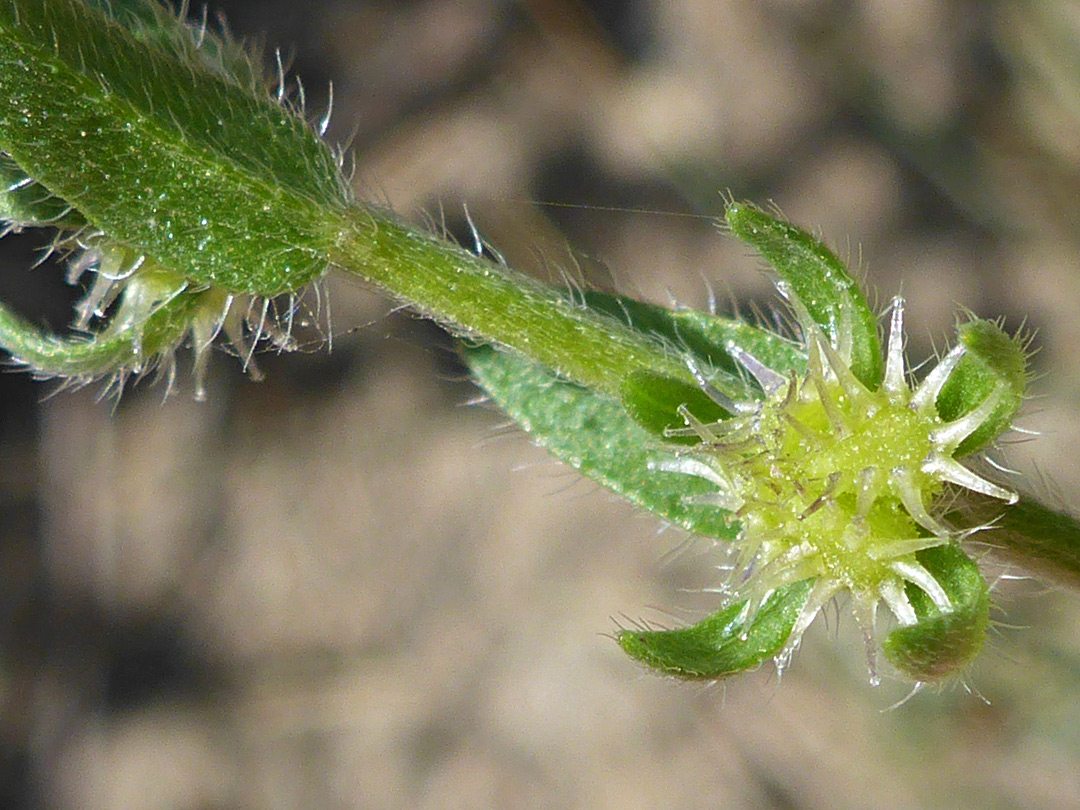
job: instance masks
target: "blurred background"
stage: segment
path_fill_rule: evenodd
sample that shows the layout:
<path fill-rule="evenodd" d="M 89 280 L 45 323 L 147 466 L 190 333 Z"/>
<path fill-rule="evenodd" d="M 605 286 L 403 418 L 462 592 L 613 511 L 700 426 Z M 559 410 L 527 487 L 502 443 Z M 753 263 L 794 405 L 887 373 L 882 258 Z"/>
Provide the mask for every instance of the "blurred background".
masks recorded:
<path fill-rule="evenodd" d="M 711 607 L 717 551 L 663 527 L 548 459 L 492 410 L 464 405 L 475 396 L 445 334 L 354 282 L 332 281 L 333 349 L 260 358 L 268 379 L 254 385 L 224 352 L 214 359 L 208 404 L 193 402 L 189 376 L 172 396 L 144 382 L 112 407 L 92 389 L 63 394 L 18 372 L 0 375 L 0 802 L 0 807 L 171 810 L 311 808 L 1077 808 L 1080 797 L 1080 597 L 1032 581 L 1003 579 L 994 586 L 1000 626 L 964 683 L 925 692 L 887 712 L 909 689 L 897 681 L 870 688 L 861 643 L 844 606 L 813 626 L 781 684 L 770 666 L 721 686 L 685 685 L 644 674 L 605 637 L 619 616 L 694 619 Z M 1080 496 L 1080 4 L 1066 0 L 630 0 L 213 0 L 236 34 L 282 48 L 305 83 L 312 118 L 320 118 L 332 79 L 336 106 L 329 139 L 353 143 L 357 194 L 469 239 L 466 213 L 512 264 L 556 281 L 566 269 L 633 296 L 705 306 L 709 294 L 768 309 L 774 298 L 757 260 L 713 225 L 722 192 L 778 206 L 857 264 L 880 302 L 905 293 L 913 360 L 950 339 L 958 305 L 1038 331 L 1034 395 L 1021 424 L 1046 435 L 1006 451 L 1032 488 L 1070 505 Z M 56 268 L 29 269 L 43 240 L 33 233 L 3 240 L 0 296 L 57 330 L 70 323 L 72 295 Z"/>

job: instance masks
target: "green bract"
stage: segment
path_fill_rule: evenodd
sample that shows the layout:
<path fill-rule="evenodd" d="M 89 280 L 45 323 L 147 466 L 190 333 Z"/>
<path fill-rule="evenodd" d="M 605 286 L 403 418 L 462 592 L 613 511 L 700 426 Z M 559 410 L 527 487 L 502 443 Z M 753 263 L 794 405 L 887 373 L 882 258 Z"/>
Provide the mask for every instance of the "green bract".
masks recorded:
<path fill-rule="evenodd" d="M 660 672 L 687 679 L 714 680 L 743 672 L 776 657 L 786 647 L 794 625 L 813 586 L 811 579 L 784 586 L 769 596 L 760 607 L 751 621 L 746 621 L 747 602 L 736 602 L 694 625 L 676 630 L 622 630 L 618 636 L 618 643 L 629 656 Z"/>
<path fill-rule="evenodd" d="M 734 202 L 728 206 L 725 219 L 733 234 L 756 249 L 782 277 L 816 323 L 820 325 L 832 343 L 850 340 L 850 367 L 854 377 L 873 389 L 881 382 L 883 363 L 875 316 L 845 265 L 819 240 L 800 228 L 769 215 L 754 205 Z"/>
<path fill-rule="evenodd" d="M 975 563 L 953 544 L 918 551 L 917 560 L 937 581 L 952 603 L 952 611 L 942 611 L 924 591 L 909 583 L 907 587 L 907 595 L 918 619 L 915 624 L 894 629 L 883 641 L 884 654 L 900 673 L 921 683 L 937 681 L 965 668 L 981 650 L 989 620 L 990 599 L 989 590 Z"/>

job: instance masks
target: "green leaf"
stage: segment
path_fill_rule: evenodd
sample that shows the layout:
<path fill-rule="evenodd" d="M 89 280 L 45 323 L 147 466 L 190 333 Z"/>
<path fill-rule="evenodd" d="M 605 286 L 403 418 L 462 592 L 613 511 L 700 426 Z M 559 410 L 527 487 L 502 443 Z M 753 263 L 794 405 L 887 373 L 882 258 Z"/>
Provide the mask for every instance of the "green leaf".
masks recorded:
<path fill-rule="evenodd" d="M 621 296 L 591 291 L 585 293 L 584 300 L 587 307 L 616 319 L 638 331 L 664 341 L 675 351 L 695 360 L 704 371 L 713 370 L 710 383 L 727 396 L 738 399 L 754 395 L 746 380 L 747 375 L 730 354 L 731 347 L 737 346 L 767 365 L 781 372 L 792 370 L 800 374 L 806 370 L 806 356 L 801 346 L 774 333 L 739 320 L 689 308 L 671 309 Z"/>
<path fill-rule="evenodd" d="M 919 682 L 935 682 L 959 673 L 970 664 L 982 649 L 989 621 L 989 589 L 976 564 L 954 543 L 917 552 L 918 562 L 937 580 L 953 605 L 952 611 L 942 612 L 924 591 L 911 583 L 906 586 L 907 595 L 918 619 L 916 624 L 897 628 L 888 634 L 882 644 L 886 657 L 903 674 Z"/>
<path fill-rule="evenodd" d="M 714 485 L 695 477 L 649 469 L 651 464 L 671 458 L 676 449 L 659 435 L 664 426 L 679 418 L 674 410 L 680 404 L 692 404 L 705 420 L 720 415 L 719 408 L 695 389 L 661 375 L 631 376 L 622 401 L 561 379 L 557 374 L 514 353 L 483 346 L 464 349 L 464 357 L 482 388 L 542 446 L 589 477 L 669 521 L 703 536 L 731 539 L 736 534 L 726 512 L 710 505 L 693 504 L 689 499 L 716 491 Z M 805 367 L 805 358 L 793 344 L 767 332 L 733 320 L 689 310 L 670 311 L 654 305 L 593 293 L 587 297 L 588 303 L 651 335 L 672 341 L 680 338 L 683 352 L 703 364 L 732 363 L 724 347 L 734 343 L 752 347 L 757 358 L 783 372 L 795 366 Z M 732 374 L 717 372 L 721 390 L 747 400 L 755 394 L 748 384 Z M 671 420 L 665 420 L 664 408 L 671 408 Z M 644 427 L 630 414 L 634 413 L 649 427 Z"/>
<path fill-rule="evenodd" d="M 11 354 L 15 360 L 29 367 L 39 376 L 70 378 L 82 383 L 94 377 L 126 371 L 141 373 L 152 369 L 163 356 L 169 354 L 188 333 L 192 326 L 192 322 L 213 292 L 181 292 L 170 301 L 170 305 L 160 307 L 149 316 L 139 329 L 112 330 L 96 339 L 76 337 L 60 337 L 42 332 L 0 303 L 0 347 Z"/>
<path fill-rule="evenodd" d="M 690 309 L 673 310 L 624 297 L 592 291 L 585 294 L 585 303 L 592 310 L 609 315 L 636 330 L 666 343 L 675 352 L 698 365 L 714 388 L 737 402 L 755 399 L 758 390 L 730 354 L 732 347 L 737 346 L 773 368 L 803 372 L 807 361 L 800 347 L 774 334 L 737 320 Z M 637 372 L 627 376 L 621 387 L 622 401 L 631 417 L 653 434 L 670 442 L 689 446 L 699 442 L 695 437 L 665 437 L 666 430 L 686 427 L 676 409 L 683 404 L 699 420 L 705 423 L 718 421 L 730 415 L 697 387 L 658 373 Z"/>
<path fill-rule="evenodd" d="M 852 343 L 851 369 L 857 379 L 874 391 L 881 383 L 884 370 L 876 317 L 846 266 L 827 246 L 807 232 L 792 224 L 773 217 L 751 203 L 733 202 L 726 208 L 726 222 L 735 236 L 755 248 L 790 287 L 791 291 L 804 305 L 812 318 L 827 334 L 834 346 L 840 345 L 842 333 L 850 327 Z"/>
<path fill-rule="evenodd" d="M 264 90 L 262 55 L 257 48 L 247 47 L 232 38 L 220 18 L 216 27 L 211 23 L 198 27 L 182 24 L 176 11 L 157 0 L 87 0 L 89 5 L 110 16 L 143 41 L 158 44 L 174 51 L 185 61 L 194 60 L 213 71 L 257 93 Z"/>
<path fill-rule="evenodd" d="M 936 404 L 939 415 L 946 421 L 958 419 L 978 406 L 995 391 L 1000 391 L 999 403 L 988 418 L 960 444 L 955 455 L 960 456 L 976 451 L 986 446 L 1010 427 L 1021 406 L 1028 377 L 1024 337 L 1007 335 L 995 322 L 981 319 L 973 319 L 958 326 L 958 338 L 967 350 L 939 393 Z"/>
<path fill-rule="evenodd" d="M 251 72 L 236 76 L 213 68 L 172 42 L 142 36 L 77 0 L 0 0 L 0 146 L 31 179 L 76 208 L 92 225 L 166 267 L 180 268 L 194 283 L 219 285 L 230 291 L 272 295 L 297 289 L 326 269 L 328 251 L 338 243 L 349 194 L 334 155 L 296 113 L 251 90 Z"/>
<path fill-rule="evenodd" d="M 727 606 L 700 622 L 688 627 L 672 630 L 622 630 L 616 636 L 621 648 L 634 659 L 660 672 L 688 679 L 715 680 L 753 669 L 780 652 L 789 639 L 795 622 L 813 587 L 813 580 L 805 580 L 781 587 L 767 599 L 747 626 L 740 618 L 747 604 L 743 601 Z"/>
<path fill-rule="evenodd" d="M 66 202 L 56 197 L 40 184 L 35 182 L 8 156 L 0 154 L 0 219 L 16 229 L 47 226 L 63 229 L 78 229 L 86 224 L 85 219 Z"/>
<path fill-rule="evenodd" d="M 464 349 L 465 358 L 481 387 L 544 448 L 590 478 L 624 496 L 633 503 L 695 533 L 730 540 L 736 533 L 727 513 L 714 507 L 687 503 L 688 496 L 709 494 L 715 488 L 703 480 L 648 469 L 651 462 L 671 456 L 672 449 L 635 422 L 618 400 L 565 381 L 543 367 L 509 351 L 484 346 Z"/>
<path fill-rule="evenodd" d="M 715 422 L 726 418 L 730 415 L 705 394 L 700 388 L 660 375 L 644 372 L 635 372 L 627 377 L 622 386 L 622 402 L 629 415 L 652 435 L 661 438 L 670 443 L 691 446 L 699 444 L 702 440 L 695 435 L 671 436 L 670 431 L 686 427 L 677 409 L 684 406 L 698 419 L 706 423 Z"/>

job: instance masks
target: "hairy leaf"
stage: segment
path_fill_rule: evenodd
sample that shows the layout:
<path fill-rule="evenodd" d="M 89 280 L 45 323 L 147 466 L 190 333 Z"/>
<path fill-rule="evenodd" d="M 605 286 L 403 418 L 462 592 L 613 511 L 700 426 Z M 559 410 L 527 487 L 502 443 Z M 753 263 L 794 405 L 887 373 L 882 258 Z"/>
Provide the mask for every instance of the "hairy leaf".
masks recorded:
<path fill-rule="evenodd" d="M 662 439 L 662 413 L 652 408 L 657 402 L 673 410 L 680 404 L 692 403 L 720 415 L 714 403 L 702 399 L 701 392 L 658 374 L 631 378 L 622 402 L 604 394 L 561 380 L 555 373 L 514 353 L 485 346 L 464 349 L 466 360 L 482 388 L 537 441 L 557 457 L 635 503 L 699 535 L 730 539 L 735 533 L 725 511 L 689 502 L 696 495 L 704 495 L 716 489 L 704 481 L 649 469 L 650 465 L 670 456 L 673 448 Z M 740 345 L 752 344 L 758 355 L 782 370 L 806 364 L 804 356 L 790 342 L 744 323 L 691 310 L 671 311 L 655 305 L 593 293 L 588 302 L 651 334 L 671 341 L 682 339 L 685 353 L 703 364 L 731 363 L 724 348 L 736 340 Z M 734 394 L 741 390 L 742 398 L 753 397 L 752 389 L 733 374 L 723 373 L 722 387 Z M 644 427 L 631 414 L 647 423 Z"/>
<path fill-rule="evenodd" d="M 753 669 L 780 653 L 790 636 L 795 622 L 813 586 L 811 579 L 778 588 L 765 602 L 748 624 L 740 618 L 746 607 L 745 601 L 726 606 L 716 613 L 691 626 L 672 630 L 622 630 L 616 637 L 622 649 L 633 658 L 660 672 L 686 679 L 715 680 Z"/>
<path fill-rule="evenodd" d="M 873 390 L 881 383 L 884 369 L 876 317 L 844 263 L 822 242 L 797 226 L 772 216 L 752 204 L 735 201 L 726 208 L 726 221 L 734 235 L 756 249 L 769 263 L 802 302 L 816 323 L 822 327 L 836 346 L 844 332 L 851 329 L 851 369 L 857 379 Z"/>
<path fill-rule="evenodd" d="M 333 154 L 297 114 L 268 98 L 251 93 L 250 76 L 237 77 L 208 67 L 167 42 L 140 35 L 78 0 L 0 0 L 0 146 L 32 180 L 79 211 L 89 222 L 115 240 L 182 272 L 195 283 L 219 285 L 230 291 L 271 295 L 299 288 L 325 269 L 327 252 L 339 239 L 340 217 L 350 197 Z"/>
<path fill-rule="evenodd" d="M 1022 404 L 1028 376 L 1027 359 L 1023 338 L 1008 335 L 995 323 L 981 319 L 973 319 L 958 326 L 958 338 L 967 350 L 937 397 L 936 404 L 940 416 L 947 421 L 958 419 L 976 407 L 995 391 L 1000 391 L 998 404 L 988 419 L 959 445 L 956 455 L 960 456 L 982 449 L 1010 427 Z"/>
<path fill-rule="evenodd" d="M 955 543 L 919 551 L 916 556 L 920 564 L 931 573 L 952 602 L 952 611 L 942 612 L 926 593 L 912 583 L 907 584 L 907 595 L 918 618 L 917 624 L 896 628 L 886 636 L 882 645 L 887 658 L 903 674 L 919 682 L 934 682 L 958 673 L 970 664 L 982 649 L 989 620 L 989 589 L 976 564 Z"/>

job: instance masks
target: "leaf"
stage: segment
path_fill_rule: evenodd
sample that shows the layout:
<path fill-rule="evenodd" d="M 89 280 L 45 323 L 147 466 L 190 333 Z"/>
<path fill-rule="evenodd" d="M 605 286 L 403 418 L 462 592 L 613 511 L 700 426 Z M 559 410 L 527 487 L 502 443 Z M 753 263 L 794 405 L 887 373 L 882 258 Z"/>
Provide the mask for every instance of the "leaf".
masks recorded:
<path fill-rule="evenodd" d="M 219 19 L 220 31 L 207 31 L 207 24 L 197 27 L 182 24 L 182 17 L 170 7 L 162 5 L 160 0 L 85 0 L 89 5 L 110 16 L 144 42 L 155 43 L 175 52 L 187 61 L 193 60 L 255 93 L 264 93 L 262 56 L 257 49 L 246 50 L 243 44 L 233 40 Z"/>
<path fill-rule="evenodd" d="M 976 564 L 956 543 L 919 551 L 916 555 L 919 562 L 937 581 L 952 602 L 953 611 L 943 613 L 924 591 L 909 582 L 907 586 L 907 596 L 918 618 L 917 624 L 897 628 L 887 635 L 882 645 L 886 657 L 903 674 L 919 682 L 934 682 L 958 673 L 970 664 L 982 649 L 989 621 L 989 589 Z"/>
<path fill-rule="evenodd" d="M 773 217 L 751 203 L 733 202 L 726 208 L 726 222 L 735 236 L 755 248 L 790 287 L 793 294 L 800 299 L 813 319 L 830 338 L 834 346 L 839 346 L 844 330 L 851 328 L 851 369 L 857 379 L 873 391 L 881 384 L 884 369 L 876 317 L 844 263 L 822 242 L 797 226 Z"/>
<path fill-rule="evenodd" d="M 740 617 L 746 607 L 746 601 L 727 606 L 700 622 L 688 627 L 672 630 L 622 630 L 616 635 L 621 648 L 634 659 L 664 673 L 687 679 L 715 680 L 750 670 L 780 653 L 790 636 L 795 622 L 812 589 L 813 580 L 806 580 L 781 587 L 765 601 L 747 627 Z"/>
<path fill-rule="evenodd" d="M 623 297 L 593 291 L 584 294 L 587 307 L 617 319 L 634 329 L 663 341 L 687 360 L 692 360 L 720 393 L 737 401 L 756 399 L 758 390 L 729 353 L 735 345 L 775 368 L 803 372 L 807 361 L 800 347 L 776 335 L 740 321 L 690 309 L 673 310 Z M 622 400 L 627 412 L 653 435 L 675 444 L 693 445 L 699 442 L 694 436 L 670 438 L 665 431 L 686 426 L 676 409 L 683 404 L 696 418 L 705 423 L 718 421 L 730 415 L 699 388 L 659 373 L 637 372 L 626 377 L 621 388 Z"/>
<path fill-rule="evenodd" d="M 699 444 L 701 439 L 695 435 L 672 436 L 671 431 L 685 427 L 684 421 L 679 414 L 679 407 L 685 407 L 697 418 L 706 423 L 725 419 L 730 415 L 706 395 L 700 388 L 660 375 L 643 372 L 635 372 L 627 377 L 622 388 L 622 403 L 629 415 L 652 435 L 673 444 L 692 446 Z"/>
<path fill-rule="evenodd" d="M 555 374 L 513 352 L 483 346 L 464 349 L 465 359 L 482 388 L 541 445 L 558 458 L 637 505 L 702 536 L 732 539 L 736 533 L 727 513 L 716 508 L 686 503 L 686 496 L 705 495 L 715 489 L 703 480 L 649 470 L 650 463 L 670 455 L 671 449 L 630 418 L 620 401 L 558 378 Z"/>
<path fill-rule="evenodd" d="M 249 76 L 224 74 L 170 42 L 139 35 L 78 0 L 0 0 L 0 146 L 32 180 L 74 207 L 96 228 L 167 267 L 183 268 L 183 274 L 196 283 L 220 285 L 230 291 L 272 295 L 295 290 L 325 269 L 327 252 L 338 242 L 349 194 L 333 154 L 296 113 L 251 90 Z"/>
<path fill-rule="evenodd" d="M 939 393 L 935 406 L 944 421 L 957 420 L 975 408 L 996 391 L 1000 391 L 1000 402 L 987 419 L 959 445 L 955 455 L 961 456 L 984 448 L 1010 427 L 1021 406 L 1028 377 L 1024 337 L 1007 335 L 995 322 L 974 318 L 958 326 L 958 338 L 967 350 Z"/>
<path fill-rule="evenodd" d="M 738 320 L 688 308 L 671 309 L 622 296 L 591 291 L 584 294 L 585 305 L 595 311 L 604 313 L 639 331 L 667 342 L 672 350 L 694 359 L 706 370 L 711 369 L 716 372 L 710 380 L 711 384 L 723 393 L 737 399 L 753 395 L 745 379 L 745 372 L 730 355 L 731 346 L 738 346 L 772 368 L 782 371 L 793 370 L 801 374 L 806 369 L 806 355 L 801 346 L 772 332 Z"/>
<path fill-rule="evenodd" d="M 649 469 L 650 465 L 673 456 L 674 448 L 658 436 L 658 412 L 652 411 L 643 418 L 653 429 L 648 431 L 629 414 L 636 409 L 640 418 L 649 407 L 644 404 L 647 394 L 659 392 L 657 400 L 675 409 L 684 396 L 693 400 L 692 389 L 678 387 L 684 384 L 662 377 L 636 379 L 642 384 L 630 387 L 630 404 L 560 379 L 557 374 L 514 353 L 482 346 L 463 349 L 465 359 L 480 385 L 501 409 L 517 421 L 536 441 L 560 459 L 634 503 L 690 531 L 705 536 L 730 539 L 736 534 L 726 512 L 710 505 L 692 504 L 690 498 L 715 492 L 715 486 L 699 478 Z M 673 311 L 635 301 L 590 292 L 586 301 L 631 325 L 668 340 L 682 339 L 683 351 L 703 363 L 732 362 L 723 347 L 733 341 L 754 346 L 755 354 L 782 371 L 806 363 L 800 351 L 786 340 L 743 323 L 707 314 L 685 310 Z M 754 395 L 748 385 L 732 375 L 724 375 L 722 385 L 729 391 L 741 390 L 744 399 Z"/>

